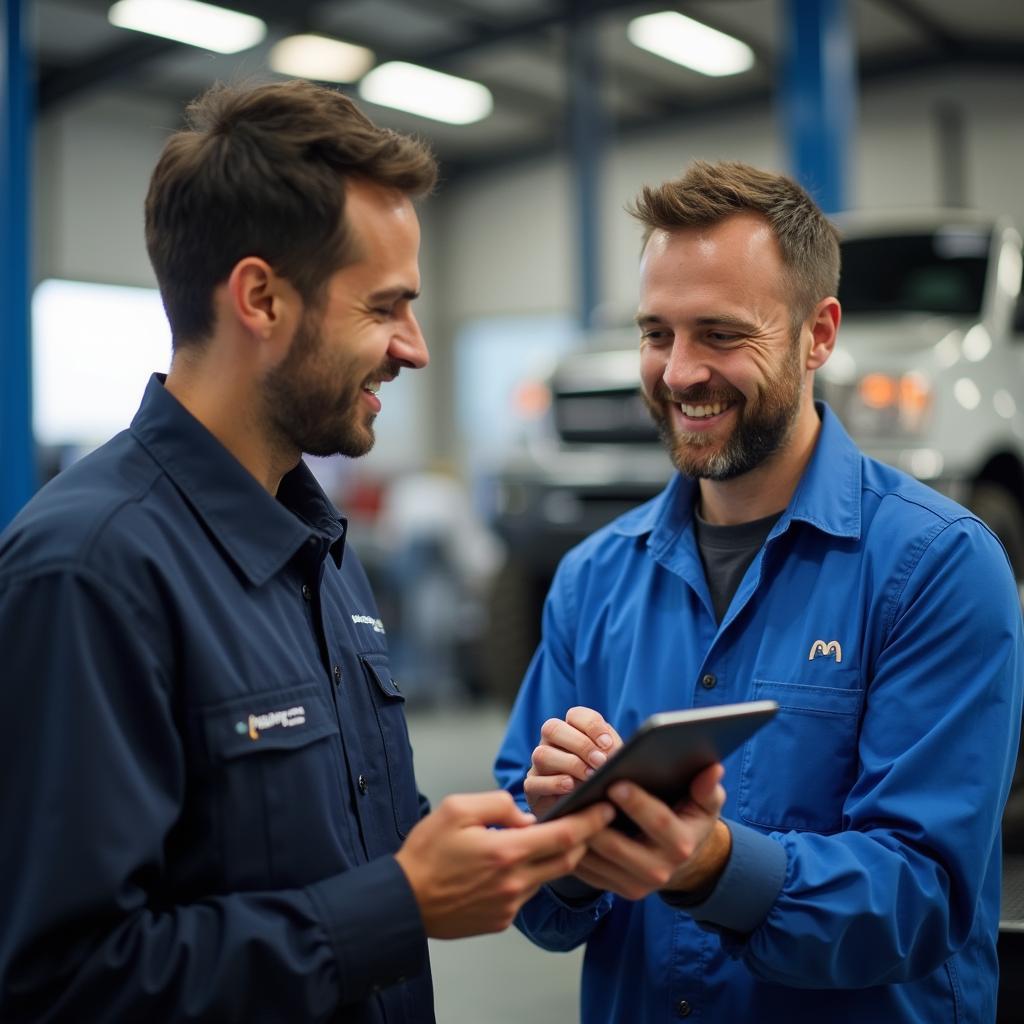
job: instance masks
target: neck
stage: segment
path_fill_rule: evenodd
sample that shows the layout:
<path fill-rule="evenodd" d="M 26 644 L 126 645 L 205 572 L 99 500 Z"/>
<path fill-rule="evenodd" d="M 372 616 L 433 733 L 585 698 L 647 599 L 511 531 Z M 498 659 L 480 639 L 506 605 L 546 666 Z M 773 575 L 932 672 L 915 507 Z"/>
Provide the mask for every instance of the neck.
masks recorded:
<path fill-rule="evenodd" d="M 790 436 L 782 448 L 754 469 L 733 479 L 721 481 L 702 479 L 699 483 L 701 515 L 706 522 L 717 525 L 734 525 L 754 521 L 779 512 L 787 506 L 812 455 L 820 429 L 820 421 L 812 402 L 809 398 L 803 406 Z"/>
<path fill-rule="evenodd" d="M 219 357 L 217 345 L 206 344 L 201 351 L 181 350 L 175 353 L 166 381 L 166 388 L 238 461 L 271 495 L 276 495 L 282 477 L 298 463 L 301 453 L 276 443 L 268 429 L 256 383 L 242 369 Z"/>

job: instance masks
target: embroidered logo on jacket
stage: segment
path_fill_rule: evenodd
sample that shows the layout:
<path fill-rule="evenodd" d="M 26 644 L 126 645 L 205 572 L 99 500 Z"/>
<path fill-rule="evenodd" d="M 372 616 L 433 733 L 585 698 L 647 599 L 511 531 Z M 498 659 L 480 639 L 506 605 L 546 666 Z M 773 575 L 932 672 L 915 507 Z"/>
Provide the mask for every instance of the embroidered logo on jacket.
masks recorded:
<path fill-rule="evenodd" d="M 249 714 L 247 721 L 240 721 L 236 723 L 235 730 L 240 734 L 248 733 L 251 740 L 259 740 L 261 732 L 277 727 L 287 728 L 302 725 L 306 722 L 305 710 L 303 706 L 296 706 L 287 709 L 274 711 L 259 715 Z"/>
<path fill-rule="evenodd" d="M 356 614 L 352 614 L 351 619 L 354 624 L 370 625 L 376 633 L 385 633 L 384 625 L 380 618 L 376 618 L 366 615 Z"/>
<path fill-rule="evenodd" d="M 826 657 L 833 656 L 836 663 L 841 663 L 842 659 L 842 652 L 840 643 L 835 640 L 827 642 L 820 640 L 815 640 L 809 651 L 808 660 L 812 660 L 820 656 Z"/>

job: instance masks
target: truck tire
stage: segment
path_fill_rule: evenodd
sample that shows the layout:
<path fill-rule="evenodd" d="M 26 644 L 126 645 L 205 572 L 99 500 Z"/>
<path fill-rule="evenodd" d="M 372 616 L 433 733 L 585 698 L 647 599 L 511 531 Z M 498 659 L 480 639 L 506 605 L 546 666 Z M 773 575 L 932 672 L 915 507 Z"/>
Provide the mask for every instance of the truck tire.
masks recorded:
<path fill-rule="evenodd" d="M 527 667 L 539 641 L 542 607 L 549 579 L 540 580 L 513 556 L 509 558 L 495 576 L 487 605 L 487 622 L 482 650 L 482 680 L 487 696 L 503 706 L 510 707 L 514 701 Z"/>
<path fill-rule="evenodd" d="M 1024 510 L 1010 491 L 1000 484 L 992 481 L 980 481 L 974 486 L 969 504 L 972 511 L 990 527 L 1003 542 L 1019 586 L 1024 580 Z"/>
<path fill-rule="evenodd" d="M 999 537 L 1007 551 L 1018 585 L 1018 590 L 1024 597 L 1024 512 L 1011 493 L 998 483 L 982 481 L 975 485 L 970 503 L 971 508 Z M 1003 816 L 1003 849 L 1005 853 L 1024 854 L 1024 759 L 1019 751 L 1010 793 Z"/>

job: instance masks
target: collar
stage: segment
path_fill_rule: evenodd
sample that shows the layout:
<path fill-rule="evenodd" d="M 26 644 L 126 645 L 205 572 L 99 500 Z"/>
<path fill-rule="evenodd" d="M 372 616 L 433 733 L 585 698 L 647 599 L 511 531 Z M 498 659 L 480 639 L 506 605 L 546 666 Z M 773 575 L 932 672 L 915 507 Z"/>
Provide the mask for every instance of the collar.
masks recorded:
<path fill-rule="evenodd" d="M 815 406 L 821 421 L 821 428 L 810 460 L 788 506 L 772 530 L 770 536 L 781 535 L 795 519 L 806 522 L 824 532 L 838 537 L 859 538 L 861 529 L 861 454 L 836 416 L 824 402 L 816 402 Z M 622 517 L 613 528 L 617 534 L 630 537 L 651 536 L 651 547 L 667 550 L 691 522 L 697 487 L 696 479 L 676 473 L 665 489 L 654 499 Z"/>
<path fill-rule="evenodd" d="M 225 447 L 164 388 L 164 374 L 155 374 L 150 378 L 141 405 L 130 426 L 131 433 L 166 473 L 250 584 L 260 586 L 282 569 L 304 545 L 319 546 L 321 553 L 329 550 L 337 566 L 341 565 L 346 524 L 303 461 L 283 477 L 275 500 Z"/>

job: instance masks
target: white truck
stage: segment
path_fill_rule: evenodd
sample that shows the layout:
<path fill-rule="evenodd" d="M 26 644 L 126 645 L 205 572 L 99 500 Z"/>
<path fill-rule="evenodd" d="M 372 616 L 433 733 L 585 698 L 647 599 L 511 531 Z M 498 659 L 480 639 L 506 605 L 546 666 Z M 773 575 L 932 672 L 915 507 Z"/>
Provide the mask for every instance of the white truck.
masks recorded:
<path fill-rule="evenodd" d="M 891 214 L 843 218 L 841 302 L 844 316 L 835 353 L 817 375 L 816 387 L 866 453 L 904 469 L 971 508 L 1001 536 L 1020 584 L 1024 579 L 1024 302 L 1021 298 L 1022 235 L 1008 220 L 950 211 L 895 216 Z"/>

